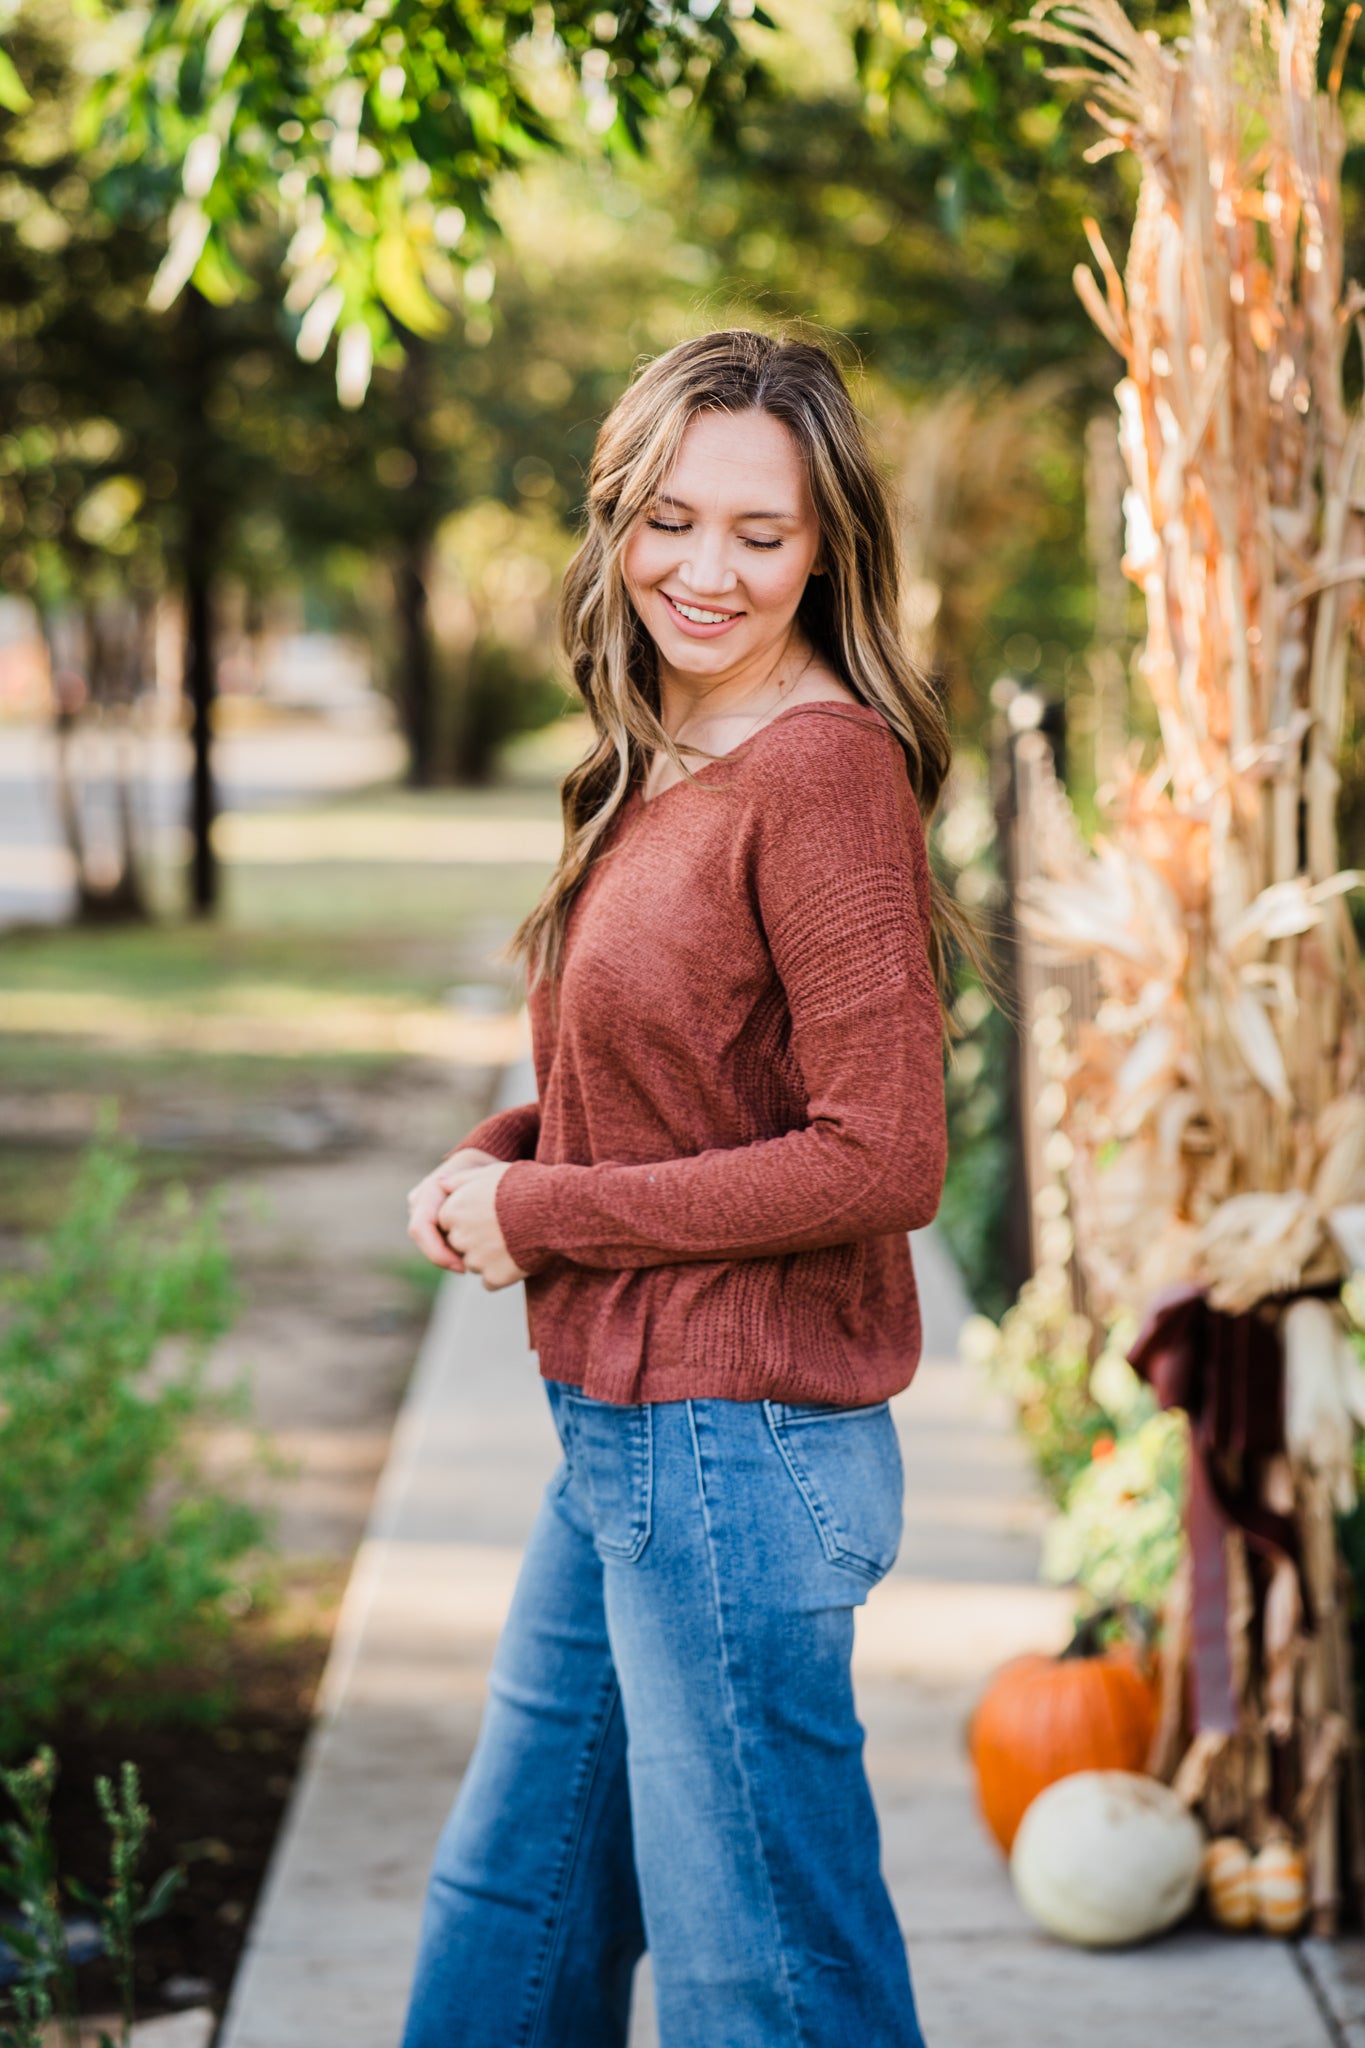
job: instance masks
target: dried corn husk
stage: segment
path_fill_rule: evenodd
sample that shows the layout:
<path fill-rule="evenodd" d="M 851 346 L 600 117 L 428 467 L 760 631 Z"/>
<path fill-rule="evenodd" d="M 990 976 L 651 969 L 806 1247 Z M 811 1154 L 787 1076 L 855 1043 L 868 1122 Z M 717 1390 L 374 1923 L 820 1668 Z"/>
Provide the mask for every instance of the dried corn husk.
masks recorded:
<path fill-rule="evenodd" d="M 1282 1323 L 1285 1358 L 1286 1445 L 1291 1457 L 1325 1481 L 1337 1513 L 1349 1513 L 1357 1499 L 1354 1450 L 1357 1431 L 1365 1424 L 1365 1375 L 1333 1307 L 1321 1298 L 1303 1297 L 1290 1304 Z"/>
<path fill-rule="evenodd" d="M 1161 744 L 1154 764 L 1127 761 L 1108 794 L 1108 833 L 1086 848 L 1058 795 L 1042 809 L 1021 921 L 1054 961 L 1093 960 L 1100 1001 L 1072 1034 L 1060 1128 L 1071 1149 L 1070 1224 L 1091 1299 L 1101 1311 L 1142 1304 L 1165 1283 L 1197 1281 L 1218 1309 L 1267 1313 L 1270 1298 L 1337 1285 L 1365 1256 L 1365 981 L 1346 903 L 1365 878 L 1339 864 L 1336 804 L 1354 626 L 1365 616 L 1365 411 L 1345 399 L 1344 345 L 1365 336 L 1365 293 L 1344 280 L 1338 61 L 1319 89 L 1319 0 L 1193 0 L 1188 37 L 1167 45 L 1139 31 L 1116 0 L 1038 0 L 1029 27 L 1045 41 L 1072 49 L 1103 139 L 1138 159 L 1142 186 L 1123 274 L 1093 228 L 1079 294 L 1121 358 L 1117 439 L 1127 474 L 1125 571 L 1145 596 L 1146 638 L 1136 668 L 1155 705 Z M 1365 1384 L 1325 1302 L 1301 1301 L 1287 1316 L 1287 1455 L 1269 1461 L 1258 1481 L 1262 1506 L 1295 1521 L 1302 1568 L 1282 1556 L 1255 1584 L 1243 1542 L 1229 1534 L 1227 1632 L 1239 1726 L 1231 1736 L 1182 1728 L 1178 1675 L 1167 1685 L 1160 1757 L 1214 1833 L 1261 1845 L 1248 1876 L 1262 1927 L 1330 1933 L 1340 1897 L 1342 1773 L 1357 1805 L 1349 1725 L 1353 1689 L 1333 1516 L 1354 1499 L 1354 1435 L 1365 1415 Z M 1232 1914 L 1245 1913 L 1236 1845 L 1218 1845 Z M 1167 1653 L 1178 1666 L 1191 1631 L 1180 1604 Z"/>
<path fill-rule="evenodd" d="M 1147 636 L 1138 665 L 1159 713 L 1161 759 L 1145 771 L 1130 762 L 1111 794 L 1111 831 L 1086 849 L 1068 820 L 1043 817 L 1042 871 L 1020 906 L 1026 929 L 1057 958 L 1094 960 L 1102 993 L 1092 1032 L 1113 1046 L 1079 1045 L 1069 1083 L 1077 1253 L 1098 1308 L 1142 1299 L 1162 1277 L 1202 1279 L 1216 1306 L 1233 1311 L 1343 1271 L 1330 1215 L 1365 1201 L 1365 984 L 1343 900 L 1365 877 L 1337 866 L 1334 810 L 1351 616 L 1365 568 L 1365 422 L 1345 405 L 1340 336 L 1358 304 L 1343 279 L 1340 190 L 1343 138 L 1336 98 L 1316 86 L 1321 10 L 1308 0 L 1197 0 L 1183 47 L 1148 40 L 1113 0 L 1039 0 L 1029 27 L 1046 41 L 1079 51 L 1093 116 L 1143 168 L 1135 228 L 1124 275 L 1091 227 L 1096 270 L 1077 274 L 1082 298 L 1125 361 L 1118 388 L 1119 442 L 1128 476 L 1126 571 L 1146 596 Z"/>

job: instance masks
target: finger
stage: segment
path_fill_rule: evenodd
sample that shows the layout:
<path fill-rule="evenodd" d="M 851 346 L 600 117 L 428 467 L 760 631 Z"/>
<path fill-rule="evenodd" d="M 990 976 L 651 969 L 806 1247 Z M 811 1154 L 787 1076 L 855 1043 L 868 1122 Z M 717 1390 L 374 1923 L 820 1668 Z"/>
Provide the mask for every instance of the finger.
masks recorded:
<path fill-rule="evenodd" d="M 442 1161 L 434 1171 L 433 1177 L 442 1179 L 457 1178 L 469 1173 L 479 1171 L 497 1163 L 491 1155 L 483 1153 L 476 1148 L 468 1148 L 451 1155 Z"/>
<path fill-rule="evenodd" d="M 462 1272 L 466 1269 L 462 1257 L 430 1220 L 416 1216 L 410 1224 L 408 1234 L 429 1262 L 448 1270 Z"/>

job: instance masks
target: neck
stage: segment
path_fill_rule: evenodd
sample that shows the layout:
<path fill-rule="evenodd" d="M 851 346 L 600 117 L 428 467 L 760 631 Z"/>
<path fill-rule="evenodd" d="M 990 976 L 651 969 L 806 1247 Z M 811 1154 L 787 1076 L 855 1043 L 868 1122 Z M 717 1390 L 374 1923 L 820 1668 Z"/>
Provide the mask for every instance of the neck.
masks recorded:
<path fill-rule="evenodd" d="M 813 657 L 794 627 L 777 647 L 758 654 L 733 671 L 706 678 L 684 675 L 665 662 L 660 662 L 660 719 L 670 737 L 704 722 L 732 717 L 758 716 L 774 708 Z"/>

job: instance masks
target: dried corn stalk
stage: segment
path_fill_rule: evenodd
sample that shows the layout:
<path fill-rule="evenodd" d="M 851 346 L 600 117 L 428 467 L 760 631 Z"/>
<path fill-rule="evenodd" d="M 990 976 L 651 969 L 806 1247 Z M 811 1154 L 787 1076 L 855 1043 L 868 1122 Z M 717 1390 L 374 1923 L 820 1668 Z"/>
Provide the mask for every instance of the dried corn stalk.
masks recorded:
<path fill-rule="evenodd" d="M 1100 1306 L 1143 1306 L 1166 1283 L 1193 1282 L 1230 1314 L 1340 1278 L 1365 1197 L 1365 985 L 1345 898 L 1365 877 L 1338 871 L 1336 805 L 1351 642 L 1365 569 L 1365 417 L 1343 397 L 1343 357 L 1359 332 L 1365 294 L 1342 279 L 1340 49 L 1320 90 L 1320 0 L 1193 0 L 1190 35 L 1172 47 L 1135 29 L 1115 0 L 1039 0 L 1029 27 L 1045 40 L 1076 48 L 1102 138 L 1090 155 L 1128 148 L 1143 168 L 1137 216 L 1124 276 L 1091 226 L 1097 273 L 1080 268 L 1077 290 L 1126 365 L 1117 392 L 1126 475 L 1126 572 L 1143 590 L 1148 626 L 1139 666 L 1160 718 L 1160 759 L 1116 778 L 1110 835 L 1088 848 L 1064 818 L 1049 833 L 1025 919 L 1051 949 L 1095 960 L 1104 998 L 1077 1038 L 1066 1086 L 1076 1250 Z M 1174 1780 L 1217 1832 L 1233 1827 L 1254 1845 L 1287 1828 L 1307 1847 L 1313 1930 L 1331 1932 L 1341 1891 L 1340 1789 L 1353 1694 L 1332 1517 L 1348 1403 L 1324 1364 L 1328 1409 L 1257 1469 L 1255 1502 L 1289 1531 L 1270 1563 L 1244 1542 L 1256 1516 L 1194 1540 L 1194 1567 L 1224 1558 L 1225 1713 L 1206 1716 L 1190 1626 L 1170 1631 L 1166 1763 L 1190 1740 Z M 1311 1377 L 1289 1358 L 1291 1420 Z M 1177 1673 L 1189 1655 L 1197 1681 L 1192 1704 Z"/>
<path fill-rule="evenodd" d="M 1086 59 L 1053 75 L 1083 80 L 1104 135 L 1090 156 L 1130 149 L 1143 167 L 1136 222 L 1125 276 L 1090 225 L 1096 272 L 1077 269 L 1079 295 L 1127 365 L 1117 391 L 1126 475 L 1126 572 L 1144 591 L 1148 630 L 1138 666 L 1160 715 L 1160 761 L 1145 772 L 1130 761 L 1113 791 L 1111 833 L 1088 849 L 1059 831 L 1023 914 L 1036 936 L 1062 955 L 1096 960 L 1105 998 L 1081 1036 L 1068 1092 L 1077 1248 L 1099 1306 L 1140 1303 L 1165 1282 L 1196 1278 L 1225 1310 L 1341 1274 L 1332 1212 L 1365 1199 L 1365 983 L 1344 896 L 1365 877 L 1339 872 L 1335 816 L 1351 629 L 1365 567 L 1365 418 L 1344 402 L 1342 368 L 1365 297 L 1342 279 L 1338 75 L 1318 89 L 1321 7 L 1306 0 L 1194 0 L 1190 36 L 1172 47 L 1136 30 L 1115 0 L 1041 0 L 1026 28 Z"/>

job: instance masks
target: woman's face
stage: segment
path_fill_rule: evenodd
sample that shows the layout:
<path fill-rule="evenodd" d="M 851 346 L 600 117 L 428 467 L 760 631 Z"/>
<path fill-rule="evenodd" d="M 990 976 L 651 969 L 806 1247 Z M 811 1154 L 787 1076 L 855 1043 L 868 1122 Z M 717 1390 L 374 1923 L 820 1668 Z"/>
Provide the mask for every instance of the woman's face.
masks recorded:
<path fill-rule="evenodd" d="M 623 562 L 627 590 L 666 665 L 681 678 L 716 682 L 777 654 L 790 632 L 808 577 L 818 566 L 820 534 L 799 449 L 787 426 L 762 411 L 710 412 L 697 416 L 687 428 L 671 477 L 628 539 Z"/>

